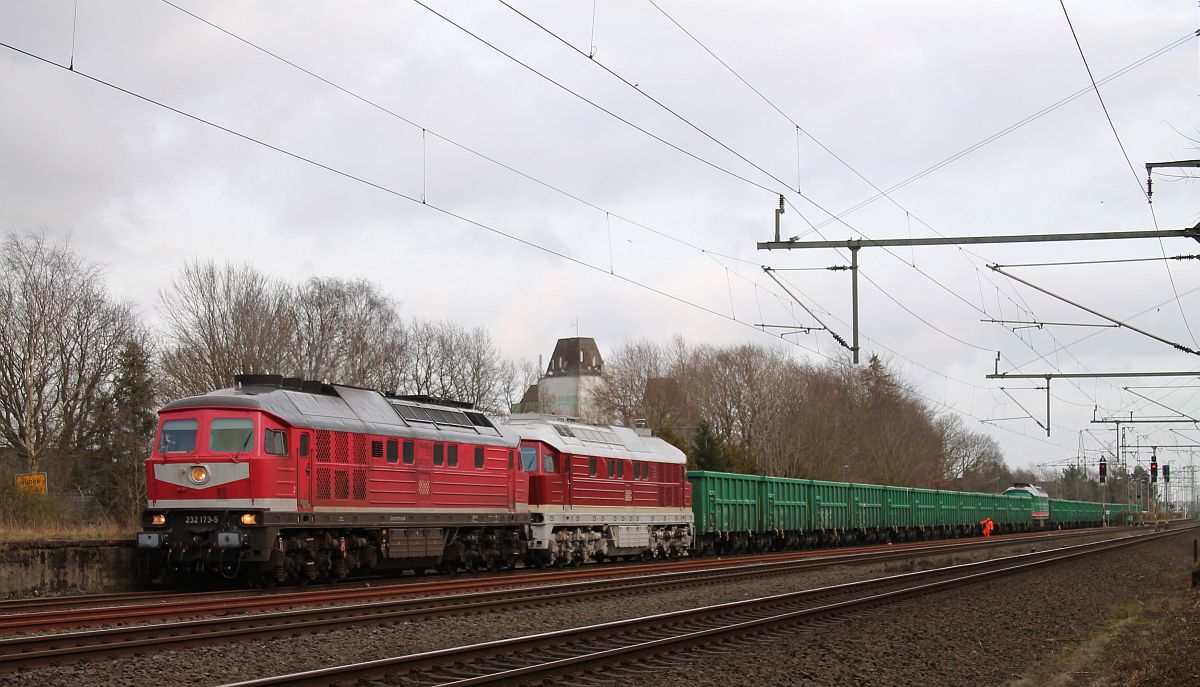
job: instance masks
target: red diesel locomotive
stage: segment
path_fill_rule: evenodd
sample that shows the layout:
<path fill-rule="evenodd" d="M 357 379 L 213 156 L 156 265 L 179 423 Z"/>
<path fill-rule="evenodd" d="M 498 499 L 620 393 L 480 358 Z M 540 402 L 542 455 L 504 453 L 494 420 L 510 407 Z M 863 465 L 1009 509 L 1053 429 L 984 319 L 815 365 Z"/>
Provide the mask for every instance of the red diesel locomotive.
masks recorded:
<path fill-rule="evenodd" d="M 691 494 L 683 452 L 665 442 L 622 427 L 592 426 L 548 416 L 515 416 L 508 425 L 498 424 L 466 405 L 420 397 L 389 397 L 372 390 L 265 375 L 241 375 L 232 388 L 174 401 L 163 408 L 153 452 L 146 464 L 148 505 L 136 543 L 147 576 L 221 575 L 266 584 L 340 579 L 355 571 L 452 570 L 577 563 L 608 558 L 686 555 L 692 540 Z"/>

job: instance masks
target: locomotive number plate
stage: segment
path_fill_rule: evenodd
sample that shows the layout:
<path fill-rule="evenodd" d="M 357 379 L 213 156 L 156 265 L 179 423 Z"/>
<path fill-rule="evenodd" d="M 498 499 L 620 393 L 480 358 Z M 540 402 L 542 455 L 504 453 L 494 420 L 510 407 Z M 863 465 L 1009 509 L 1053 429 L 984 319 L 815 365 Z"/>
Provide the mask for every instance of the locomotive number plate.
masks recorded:
<path fill-rule="evenodd" d="M 218 516 L 214 515 L 189 515 L 184 518 L 185 525 L 218 524 Z"/>

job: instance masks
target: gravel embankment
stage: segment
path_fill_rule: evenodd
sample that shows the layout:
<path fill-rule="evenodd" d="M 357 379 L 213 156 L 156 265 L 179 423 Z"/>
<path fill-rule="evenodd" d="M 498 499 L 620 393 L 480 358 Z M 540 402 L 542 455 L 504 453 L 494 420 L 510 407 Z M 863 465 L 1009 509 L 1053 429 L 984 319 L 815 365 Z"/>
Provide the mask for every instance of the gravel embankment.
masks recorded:
<path fill-rule="evenodd" d="M 1163 566 L 1190 563 L 1191 537 L 1182 537 L 1087 562 L 1065 564 L 1039 576 L 1028 575 L 948 595 L 934 603 L 910 603 L 905 609 L 877 613 L 820 628 L 723 648 L 723 653 L 696 653 L 665 659 L 671 669 L 653 672 L 653 679 L 619 670 L 611 676 L 612 684 L 652 684 L 656 687 L 818 684 L 823 685 L 968 685 L 1001 684 L 1028 664 L 1086 630 L 1105 616 L 1104 605 L 1128 598 Z M 740 583 L 529 609 L 515 612 L 384 626 L 369 626 L 317 635 L 229 643 L 163 652 L 155 655 L 33 670 L 0 676 L 0 687 L 38 685 L 72 687 L 94 684 L 167 687 L 220 684 L 321 667 L 393 656 L 875 577 L 910 566 L 895 564 L 838 568 Z"/>
<path fill-rule="evenodd" d="M 1109 616 L 1111 606 L 1144 599 L 1167 570 L 1191 567 L 1192 535 L 1181 535 L 1164 541 L 1085 560 L 1061 564 L 1041 573 L 1029 573 L 882 610 L 814 628 L 785 631 L 747 641 L 670 657 L 653 680 L 655 687 L 726 687 L 782 685 L 859 686 L 1004 686 L 1056 652 L 1080 640 Z M 608 676 L 590 676 L 587 685 L 632 684 L 618 672 Z"/>

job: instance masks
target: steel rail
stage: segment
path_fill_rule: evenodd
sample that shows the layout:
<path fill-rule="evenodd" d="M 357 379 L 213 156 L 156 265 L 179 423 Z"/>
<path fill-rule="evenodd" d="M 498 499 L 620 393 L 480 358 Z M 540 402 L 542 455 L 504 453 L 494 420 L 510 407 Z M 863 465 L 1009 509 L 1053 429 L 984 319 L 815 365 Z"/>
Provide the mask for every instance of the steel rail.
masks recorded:
<path fill-rule="evenodd" d="M 941 543 L 937 546 L 747 564 L 736 559 L 724 566 L 530 586 L 459 593 L 441 596 L 394 599 L 312 609 L 285 610 L 258 614 L 15 637 L 0 639 L 0 668 L 75 661 L 93 657 L 118 655 L 255 637 L 322 632 L 369 623 L 383 624 L 453 615 L 474 614 L 585 600 L 598 596 L 622 596 L 768 576 L 780 575 L 833 566 L 885 562 L 893 560 L 953 554 L 976 549 L 1018 545 L 1051 540 L 1044 536 L 996 541 L 980 539 L 957 545 Z"/>
<path fill-rule="evenodd" d="M 1153 541 L 1193 529 L 1185 528 L 1028 554 L 760 598 L 414 654 L 234 683 L 224 687 L 308 686 L 341 683 L 387 674 L 409 677 L 445 687 L 465 687 L 469 685 L 528 684 L 630 660 L 780 627 L 849 614 L 878 606 L 1002 576 L 1032 571 L 1052 564 Z M 464 671 L 478 674 L 464 677 Z M 537 657 L 539 651 L 550 655 Z"/>
<path fill-rule="evenodd" d="M 118 594 L 22 601 L 7 606 L 0 603 L 0 636 L 27 632 L 32 628 L 42 630 L 203 616 L 241 610 L 258 611 L 354 601 L 499 588 L 532 582 L 538 584 L 562 580 L 605 578 L 656 571 L 675 571 L 705 569 L 727 565 L 738 565 L 812 558 L 829 559 L 831 565 L 855 562 L 857 556 L 869 558 L 879 551 L 913 552 L 907 555 L 915 556 L 939 549 L 960 550 L 1047 538 L 1086 536 L 1120 530 L 1107 529 L 1009 535 L 992 538 L 991 543 L 976 538 L 867 547 L 852 554 L 836 554 L 827 549 L 771 553 L 720 559 L 707 558 L 671 559 L 667 562 L 618 566 L 595 566 L 584 569 L 527 572 L 467 579 L 455 577 L 432 580 L 391 582 L 374 586 L 335 587 L 301 590 L 203 592 L 168 596 L 139 592 L 123 597 Z M 78 608 L 79 603 L 100 603 L 98 607 Z M 21 613 L 10 612 L 21 608 L 30 609 Z M 120 604 L 127 599 L 135 603 Z"/>

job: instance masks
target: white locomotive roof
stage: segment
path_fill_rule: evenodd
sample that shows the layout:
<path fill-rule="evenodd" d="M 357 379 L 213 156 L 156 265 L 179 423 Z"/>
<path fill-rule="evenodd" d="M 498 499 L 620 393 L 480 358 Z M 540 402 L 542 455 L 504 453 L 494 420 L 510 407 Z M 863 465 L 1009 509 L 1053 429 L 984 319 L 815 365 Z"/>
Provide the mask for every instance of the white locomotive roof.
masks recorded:
<path fill-rule="evenodd" d="M 1018 483 L 1008 488 L 1003 492 L 1004 494 L 1021 493 L 1027 493 L 1033 496 L 1040 497 L 1048 497 L 1048 493 L 1037 485 L 1022 483 Z"/>
<path fill-rule="evenodd" d="M 565 454 L 619 458 L 652 462 L 680 464 L 686 464 L 686 455 L 676 447 L 659 438 L 639 436 L 634 430 L 625 427 L 593 425 L 570 421 L 552 416 L 512 417 L 506 424 L 524 440 L 540 441 Z"/>

